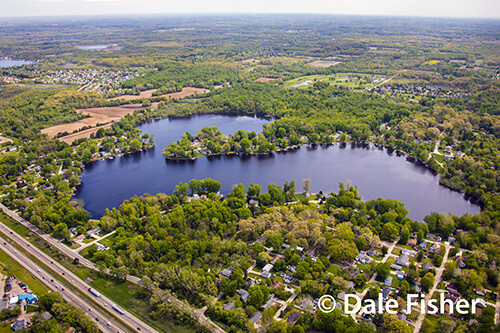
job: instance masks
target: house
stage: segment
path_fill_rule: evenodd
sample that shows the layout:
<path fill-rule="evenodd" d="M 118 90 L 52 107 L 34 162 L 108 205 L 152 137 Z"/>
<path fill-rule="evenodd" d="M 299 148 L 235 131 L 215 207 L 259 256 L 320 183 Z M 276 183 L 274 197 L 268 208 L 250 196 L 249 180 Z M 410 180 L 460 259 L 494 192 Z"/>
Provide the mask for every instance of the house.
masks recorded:
<path fill-rule="evenodd" d="M 300 246 L 298 246 L 297 245 L 296 250 L 299 251 L 303 252 L 304 248 Z"/>
<path fill-rule="evenodd" d="M 269 273 L 270 272 L 264 271 L 261 273 L 261 277 L 266 278 L 266 279 L 271 277 L 271 274 Z"/>
<path fill-rule="evenodd" d="M 360 251 L 358 255 L 355 258 L 356 261 L 360 261 L 362 258 L 366 256 L 366 252 L 364 251 Z"/>
<path fill-rule="evenodd" d="M 294 312 L 288 316 L 287 321 L 288 324 L 293 325 L 295 324 L 301 315 L 302 314 L 298 312 Z"/>
<path fill-rule="evenodd" d="M 388 287 L 384 287 L 382 290 L 382 296 L 384 300 L 388 299 L 391 292 L 391 289 Z"/>
<path fill-rule="evenodd" d="M 398 271 L 396 275 L 399 280 L 403 280 L 405 276 L 406 275 L 404 271 Z"/>
<path fill-rule="evenodd" d="M 24 329 L 25 327 L 25 321 L 23 320 L 18 320 L 13 324 L 11 325 L 11 329 L 14 331 L 18 331 Z"/>
<path fill-rule="evenodd" d="M 408 255 L 410 257 L 415 257 L 417 254 L 417 252 L 413 250 L 403 249 L 401 251 L 402 256 L 403 255 Z"/>
<path fill-rule="evenodd" d="M 284 284 L 278 281 L 278 282 L 275 283 L 271 288 L 274 290 L 279 290 L 284 288 L 285 286 Z"/>
<path fill-rule="evenodd" d="M 250 319 L 249 321 L 255 324 L 259 322 L 262 316 L 262 313 L 260 312 L 256 312 Z"/>
<path fill-rule="evenodd" d="M 272 264 L 275 264 L 276 262 L 277 261 L 283 257 L 280 255 L 276 255 L 271 261 Z"/>
<path fill-rule="evenodd" d="M 285 250 L 286 248 L 290 248 L 290 245 L 286 243 L 283 243 L 282 247 L 281 245 L 281 249 Z"/>
<path fill-rule="evenodd" d="M 397 259 L 396 264 L 404 267 L 408 267 L 409 265 L 409 259 L 408 255 L 404 254 L 403 254 Z"/>
<path fill-rule="evenodd" d="M 426 237 L 427 238 L 432 240 L 436 238 L 437 237 L 433 234 L 427 234 Z"/>
<path fill-rule="evenodd" d="M 375 256 L 375 257 L 380 255 L 380 253 L 376 250 L 368 250 L 367 253 L 368 256 Z"/>
<path fill-rule="evenodd" d="M 422 249 L 426 249 L 427 247 L 427 242 L 428 241 L 424 240 L 419 244 L 419 247 Z"/>
<path fill-rule="evenodd" d="M 230 278 L 232 274 L 232 270 L 227 268 L 225 269 L 224 269 L 220 272 L 220 276 L 221 275 L 225 277 Z"/>
<path fill-rule="evenodd" d="M 274 266 L 271 264 L 267 264 L 263 267 L 262 271 L 263 269 L 263 272 L 270 272 L 273 268 Z"/>
<path fill-rule="evenodd" d="M 266 309 L 271 307 L 275 305 L 275 302 L 271 299 L 270 299 L 261 306 L 262 309 Z"/>
<path fill-rule="evenodd" d="M 416 291 L 416 293 L 420 293 L 422 290 L 422 288 L 420 284 L 418 283 L 414 284 L 411 286 L 411 290 L 412 289 Z"/>
<path fill-rule="evenodd" d="M 307 310 L 312 308 L 314 304 L 312 300 L 307 298 L 304 298 L 299 307 L 303 310 Z"/>
<path fill-rule="evenodd" d="M 436 240 L 438 243 L 442 242 L 442 237 L 440 236 L 439 235 L 436 239 Z"/>
<path fill-rule="evenodd" d="M 401 313 L 398 314 L 398 319 L 402 321 L 406 321 L 407 318 L 405 314 Z"/>
<path fill-rule="evenodd" d="M 385 279 L 384 284 L 385 286 L 390 287 L 392 285 L 393 279 L 391 276 L 389 276 Z"/>
<path fill-rule="evenodd" d="M 461 268 L 461 269 L 466 267 L 466 265 L 463 259 L 461 258 L 460 257 L 457 263 L 458 267 Z"/>
<path fill-rule="evenodd" d="M 79 242 L 84 240 L 85 239 L 85 235 L 81 234 L 83 235 L 80 235 L 74 238 L 73 241 L 75 242 Z"/>
<path fill-rule="evenodd" d="M 242 289 L 238 290 L 237 289 L 237 293 L 241 296 L 240 297 L 243 302 L 247 302 L 249 298 L 249 294 L 246 290 Z"/>
<path fill-rule="evenodd" d="M 402 268 L 403 267 L 395 264 L 391 264 L 391 269 L 396 271 L 400 271 Z"/>
<path fill-rule="evenodd" d="M 430 246 L 429 251 L 431 253 L 436 253 L 440 247 L 441 246 L 437 243 L 434 243 Z"/>
<path fill-rule="evenodd" d="M 90 236 L 98 236 L 101 231 L 101 229 L 100 228 L 96 228 L 88 231 L 87 232 L 86 234 Z"/>
<path fill-rule="evenodd" d="M 310 249 L 306 254 L 308 256 L 312 257 L 316 256 L 319 252 L 318 250 L 313 248 L 314 249 Z"/>
<path fill-rule="evenodd" d="M 477 304 L 478 306 L 484 308 L 488 307 L 487 306 L 486 301 L 484 299 L 480 298 L 478 298 L 477 300 L 476 298 Z"/>
<path fill-rule="evenodd" d="M 66 333 L 75 333 L 76 331 L 77 330 L 73 327 L 69 327 L 65 332 Z"/>
<path fill-rule="evenodd" d="M 337 295 L 337 299 L 342 300 L 340 301 L 345 301 L 345 298 L 346 294 L 343 290 L 341 293 L 340 291 Z"/>
<path fill-rule="evenodd" d="M 485 296 L 486 294 L 487 293 L 483 290 L 475 290 L 475 293 L 480 296 Z"/>
<path fill-rule="evenodd" d="M 373 260 L 371 258 L 367 256 L 367 252 L 363 251 L 361 251 L 355 258 L 356 261 L 358 261 L 363 264 L 369 263 Z"/>
<path fill-rule="evenodd" d="M 222 310 L 229 311 L 235 308 L 235 303 L 231 301 L 232 302 L 227 303 L 222 306 Z"/>

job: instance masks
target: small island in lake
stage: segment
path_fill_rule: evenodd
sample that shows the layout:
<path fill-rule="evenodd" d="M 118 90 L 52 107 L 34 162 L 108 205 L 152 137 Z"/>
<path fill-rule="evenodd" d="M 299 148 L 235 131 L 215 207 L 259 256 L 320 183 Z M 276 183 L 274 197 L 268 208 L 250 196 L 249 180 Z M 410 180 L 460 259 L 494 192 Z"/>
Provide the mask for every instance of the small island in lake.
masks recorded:
<path fill-rule="evenodd" d="M 322 137 L 315 133 L 301 137 L 295 134 L 287 136 L 285 131 L 280 131 L 276 134 L 264 125 L 264 129 L 263 133 L 257 134 L 253 131 L 245 132 L 242 129 L 233 134 L 226 136 L 219 131 L 217 127 L 205 127 L 201 130 L 197 131 L 197 135 L 195 136 L 188 132 L 182 135 L 181 140 L 169 144 L 164 150 L 163 154 L 166 159 L 179 160 L 195 159 L 199 157 L 226 154 L 261 154 L 297 148 L 300 144 L 313 143 L 332 143 L 337 136 L 329 135 Z"/>

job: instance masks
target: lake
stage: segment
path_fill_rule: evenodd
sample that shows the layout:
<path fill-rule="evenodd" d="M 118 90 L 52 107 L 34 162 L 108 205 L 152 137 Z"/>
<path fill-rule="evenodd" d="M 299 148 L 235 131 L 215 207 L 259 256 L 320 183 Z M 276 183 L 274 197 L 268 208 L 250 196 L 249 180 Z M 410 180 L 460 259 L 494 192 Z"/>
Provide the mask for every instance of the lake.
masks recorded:
<path fill-rule="evenodd" d="M 265 190 L 268 183 L 276 183 L 281 186 L 285 181 L 295 180 L 297 192 L 302 192 L 302 179 L 311 178 L 313 192 L 325 192 L 338 191 L 338 182 L 348 182 L 359 188 L 359 193 L 364 200 L 379 198 L 400 200 L 409 210 L 409 218 L 420 220 L 431 212 L 449 212 L 456 215 L 467 213 L 475 214 L 480 212 L 480 208 L 464 199 L 463 195 L 439 185 L 439 176 L 424 166 L 408 162 L 404 156 L 398 156 L 385 149 L 380 149 L 372 145 L 362 147 L 349 144 L 311 147 L 303 146 L 297 150 L 266 155 L 240 157 L 234 156 L 201 157 L 194 161 L 166 161 L 162 154 L 164 147 L 188 131 L 192 134 L 206 126 L 216 126 L 225 134 L 233 133 L 240 129 L 258 132 L 262 131 L 262 125 L 270 121 L 257 118 L 204 115 L 181 119 L 163 119 L 142 124 L 137 127 L 144 132 L 155 135 L 156 148 L 150 150 L 116 158 L 112 160 L 101 160 L 87 165 L 81 176 L 83 186 L 74 198 L 84 200 L 84 207 L 95 218 L 101 217 L 106 208 L 118 207 L 123 201 L 135 195 L 163 193 L 171 194 L 179 181 L 186 182 L 192 179 L 212 178 L 222 182 L 221 193 L 229 193 L 233 184 L 242 183 L 247 186 L 253 183 L 260 184 Z"/>
<path fill-rule="evenodd" d="M 0 68 L 6 68 L 20 66 L 34 63 L 31 61 L 24 60 L 6 59 L 0 59 Z"/>
<path fill-rule="evenodd" d="M 119 46 L 116 44 L 98 44 L 94 45 L 89 45 L 77 46 L 78 49 L 85 50 L 104 50 L 113 48 L 117 48 Z"/>

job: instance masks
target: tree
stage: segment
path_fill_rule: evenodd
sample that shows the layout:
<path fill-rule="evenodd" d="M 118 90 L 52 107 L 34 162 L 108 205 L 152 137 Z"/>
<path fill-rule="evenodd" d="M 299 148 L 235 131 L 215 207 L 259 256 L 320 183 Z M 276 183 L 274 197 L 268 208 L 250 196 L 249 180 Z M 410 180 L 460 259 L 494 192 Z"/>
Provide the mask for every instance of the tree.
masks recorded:
<path fill-rule="evenodd" d="M 375 272 L 380 278 L 384 279 L 389 276 L 390 272 L 390 264 L 388 263 L 379 263 L 375 268 Z"/>
<path fill-rule="evenodd" d="M 69 233 L 68 226 L 64 223 L 60 223 L 56 225 L 55 225 L 53 229 L 53 236 L 60 239 L 65 239 L 69 238 Z"/>
<path fill-rule="evenodd" d="M 393 241 L 396 239 L 399 233 L 399 231 L 398 229 L 393 223 L 389 222 L 385 224 L 384 225 L 381 232 L 381 238 L 386 240 Z"/>
<path fill-rule="evenodd" d="M 251 287 L 250 287 L 248 291 L 249 295 L 249 299 L 248 303 L 250 306 L 254 306 L 255 308 L 259 308 L 264 302 L 267 298 L 269 293 L 266 287 L 259 285 L 255 285 Z"/>
<path fill-rule="evenodd" d="M 305 193 L 308 193 L 310 191 L 311 185 L 311 180 L 310 178 L 306 178 L 302 180 L 303 182 L 303 183 L 302 187 Z"/>
<path fill-rule="evenodd" d="M 400 285 L 400 288 L 398 296 L 402 297 L 401 298 L 405 299 L 407 295 L 410 290 L 410 285 L 407 280 L 403 280 Z"/>
<path fill-rule="evenodd" d="M 408 228 L 406 227 L 405 226 L 401 232 L 400 241 L 401 244 L 407 244 L 410 238 L 410 232 Z"/>
<path fill-rule="evenodd" d="M 364 273 L 361 273 L 355 276 L 354 281 L 357 287 L 361 288 L 364 287 L 364 286 L 367 281 L 366 276 L 365 277 Z"/>
<path fill-rule="evenodd" d="M 247 195 L 249 198 L 253 199 L 259 196 L 261 191 L 261 186 L 257 184 L 250 184 L 248 188 Z"/>
<path fill-rule="evenodd" d="M 398 319 L 396 315 L 391 315 L 387 313 L 384 313 L 382 319 L 382 328 L 381 332 L 388 333 L 411 333 L 412 329 L 408 326 L 407 327 L 406 323 Z"/>
<path fill-rule="evenodd" d="M 435 278 L 433 274 L 429 272 L 423 276 L 421 280 L 421 285 L 423 289 L 427 292 L 433 287 Z"/>
<path fill-rule="evenodd" d="M 141 149 L 142 149 L 142 144 L 137 138 L 133 140 L 132 141 L 130 145 L 130 150 L 133 151 L 137 151 Z"/>

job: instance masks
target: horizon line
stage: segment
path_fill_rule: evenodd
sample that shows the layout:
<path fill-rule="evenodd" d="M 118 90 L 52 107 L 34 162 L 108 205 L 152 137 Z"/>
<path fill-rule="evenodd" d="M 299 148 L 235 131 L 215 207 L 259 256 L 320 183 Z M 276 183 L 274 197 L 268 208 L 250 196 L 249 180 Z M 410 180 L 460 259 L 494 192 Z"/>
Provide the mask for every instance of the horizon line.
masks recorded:
<path fill-rule="evenodd" d="M 153 16 L 157 17 L 164 16 L 183 16 L 187 15 L 206 16 L 222 16 L 261 15 L 294 15 L 303 16 L 307 15 L 324 16 L 378 17 L 383 18 L 399 18 L 432 19 L 457 19 L 480 20 L 500 20 L 500 16 L 495 17 L 483 16 L 447 16 L 396 14 L 378 14 L 344 13 L 331 13 L 309 12 L 186 12 L 138 13 L 100 13 L 78 14 L 35 15 L 31 15 L 19 16 L 0 15 L 0 19 L 16 19 L 39 18 L 67 18 L 71 17 L 76 18 L 109 17 L 132 16 Z"/>

